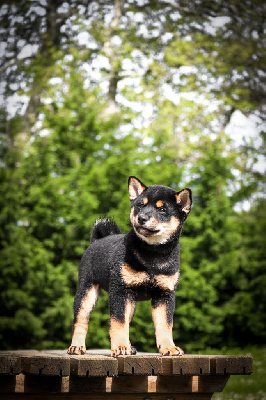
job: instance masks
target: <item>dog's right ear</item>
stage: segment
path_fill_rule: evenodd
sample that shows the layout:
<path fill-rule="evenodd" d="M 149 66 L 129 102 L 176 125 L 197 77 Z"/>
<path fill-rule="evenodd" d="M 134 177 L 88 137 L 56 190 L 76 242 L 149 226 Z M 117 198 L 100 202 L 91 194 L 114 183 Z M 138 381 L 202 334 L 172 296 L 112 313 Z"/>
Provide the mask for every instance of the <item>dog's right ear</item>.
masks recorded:
<path fill-rule="evenodd" d="M 139 179 L 134 176 L 130 176 L 128 180 L 128 184 L 129 196 L 131 201 L 133 200 L 137 197 L 147 188 Z"/>

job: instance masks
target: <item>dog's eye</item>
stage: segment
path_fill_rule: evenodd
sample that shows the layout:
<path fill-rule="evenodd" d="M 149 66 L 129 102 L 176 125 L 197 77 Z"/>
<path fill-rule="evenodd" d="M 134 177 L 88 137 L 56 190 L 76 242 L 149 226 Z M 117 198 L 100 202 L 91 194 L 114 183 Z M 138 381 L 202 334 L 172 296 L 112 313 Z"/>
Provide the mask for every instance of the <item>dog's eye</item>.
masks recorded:
<path fill-rule="evenodd" d="M 166 213 L 166 211 L 167 211 L 165 207 L 160 207 L 159 210 L 161 213 Z"/>

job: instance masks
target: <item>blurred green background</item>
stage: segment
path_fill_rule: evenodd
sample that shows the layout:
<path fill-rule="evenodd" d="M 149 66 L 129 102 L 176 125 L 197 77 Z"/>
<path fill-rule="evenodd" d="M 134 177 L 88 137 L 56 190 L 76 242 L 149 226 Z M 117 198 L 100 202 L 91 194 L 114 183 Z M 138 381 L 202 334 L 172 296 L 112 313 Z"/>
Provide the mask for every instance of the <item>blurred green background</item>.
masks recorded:
<path fill-rule="evenodd" d="M 0 112 L 0 195 L 1 217 L 0 293 L 1 299 L 0 339 L 1 349 L 35 348 L 66 348 L 71 342 L 72 309 L 73 299 L 77 285 L 79 260 L 88 245 L 94 219 L 103 216 L 112 217 L 125 233 L 129 228 L 129 202 L 127 190 L 128 175 L 136 175 L 146 184 L 164 184 L 178 190 L 188 186 L 193 192 L 193 210 L 186 222 L 181 240 L 181 279 L 176 295 L 174 339 L 187 352 L 203 352 L 211 348 L 223 351 L 253 352 L 265 368 L 266 310 L 264 159 L 265 151 L 265 24 L 263 2 L 254 0 L 171 2 L 161 0 L 131 1 L 41 0 L 33 1 L 3 1 L 0 10 L 1 57 Z M 131 328 L 132 341 L 139 351 L 156 351 L 150 303 L 139 303 Z M 87 341 L 88 348 L 108 348 L 108 296 L 103 292 L 91 317 Z M 266 387 L 250 399 L 266 399 Z"/>

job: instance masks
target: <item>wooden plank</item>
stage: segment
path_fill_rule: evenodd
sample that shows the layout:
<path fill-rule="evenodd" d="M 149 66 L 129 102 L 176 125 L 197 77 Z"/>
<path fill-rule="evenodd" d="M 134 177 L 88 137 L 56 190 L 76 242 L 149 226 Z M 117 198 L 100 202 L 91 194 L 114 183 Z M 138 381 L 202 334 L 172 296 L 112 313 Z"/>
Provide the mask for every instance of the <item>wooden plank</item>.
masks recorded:
<path fill-rule="evenodd" d="M 157 379 L 156 388 L 156 392 L 159 393 L 167 393 L 171 392 L 176 393 L 189 393 L 193 392 L 193 377 L 189 376 L 158 376 Z"/>
<path fill-rule="evenodd" d="M 17 374 L 21 373 L 21 357 L 26 356 L 24 355 L 32 356 L 38 354 L 39 354 L 39 352 L 35 350 L 18 350 L 14 351 L 1 351 L 0 354 L 0 374 Z"/>
<path fill-rule="evenodd" d="M 194 381 L 194 391 L 199 392 L 205 393 L 222 392 L 224 388 L 230 377 L 229 375 L 227 376 L 221 376 L 217 375 L 215 376 L 209 375 L 211 376 L 197 376 L 193 377 Z"/>
<path fill-rule="evenodd" d="M 24 386 L 24 393 L 61 393 L 62 381 L 62 377 L 60 376 L 38 375 L 25 375 Z"/>
<path fill-rule="evenodd" d="M 41 354 L 30 356 L 25 357 L 21 357 L 21 371 L 25 374 L 43 375 L 52 376 L 66 376 L 70 375 L 70 361 L 69 357 L 58 356 L 52 354 L 48 355 L 48 354 L 41 353 Z"/>
<path fill-rule="evenodd" d="M 142 392 L 147 393 L 148 391 L 148 377 L 146 376 L 120 376 L 118 377 L 113 377 L 112 379 L 111 392 L 122 393 L 140 393 Z"/>
<path fill-rule="evenodd" d="M 118 356 L 118 371 L 119 375 L 158 375 L 163 373 L 162 360 L 161 356 L 157 356 L 151 355 L 153 356 Z"/>
<path fill-rule="evenodd" d="M 187 355 L 185 355 L 181 357 L 172 357 L 172 374 L 175 375 L 186 376 L 186 375 L 190 376 L 197 375 L 206 375 L 210 374 L 210 361 L 209 356 Z"/>
<path fill-rule="evenodd" d="M 69 379 L 69 393 L 102 393 L 106 394 L 106 378 L 104 377 L 88 377 L 74 376 L 70 376 Z"/>
<path fill-rule="evenodd" d="M 21 371 L 21 359 L 19 356 L 11 354 L 0 354 L 0 374 L 19 374 Z"/>
<path fill-rule="evenodd" d="M 252 357 L 246 356 L 210 356 L 211 368 L 211 373 L 219 375 L 248 375 L 252 374 L 253 370 L 253 361 Z"/>
<path fill-rule="evenodd" d="M 104 377 L 108 376 L 109 377 L 118 375 L 118 364 L 117 359 L 109 356 L 87 355 L 80 356 L 70 356 L 71 370 L 71 375 L 79 376 L 94 377 L 98 376 L 99 377 Z"/>
<path fill-rule="evenodd" d="M 198 375 L 206 375 L 210 374 L 210 360 L 209 356 L 186 355 L 181 357 L 172 357 L 157 355 L 151 355 L 147 356 L 118 356 L 118 373 L 122 375 L 191 375 L 189 376 Z"/>
<path fill-rule="evenodd" d="M 0 393 L 11 393 L 15 392 L 16 382 L 16 375 L 0 375 Z"/>
<path fill-rule="evenodd" d="M 77 376 L 116 376 L 118 373 L 122 375 L 133 375 L 137 376 L 146 375 L 152 376 L 157 375 L 191 376 L 195 375 L 202 376 L 210 374 L 213 375 L 228 375 L 232 374 L 247 375 L 252 373 L 252 357 L 244 356 L 202 356 L 186 355 L 182 357 L 164 357 L 155 353 L 150 354 L 146 353 L 140 353 L 135 356 L 119 356 L 117 359 L 110 357 L 109 350 L 93 350 L 82 356 L 71 356 L 67 354 L 65 350 L 45 351 L 27 350 L 25 351 L 4 351 L 0 352 L 0 374 L 19 374 L 22 372 L 29 374 L 55 376 L 67 376 L 71 374 Z"/>
<path fill-rule="evenodd" d="M 221 392 L 224 388 L 230 376 L 210 376 L 204 375 L 206 376 L 161 376 L 157 377 L 156 390 L 157 393 L 166 393 L 170 392 L 181 393 L 208 393 Z"/>

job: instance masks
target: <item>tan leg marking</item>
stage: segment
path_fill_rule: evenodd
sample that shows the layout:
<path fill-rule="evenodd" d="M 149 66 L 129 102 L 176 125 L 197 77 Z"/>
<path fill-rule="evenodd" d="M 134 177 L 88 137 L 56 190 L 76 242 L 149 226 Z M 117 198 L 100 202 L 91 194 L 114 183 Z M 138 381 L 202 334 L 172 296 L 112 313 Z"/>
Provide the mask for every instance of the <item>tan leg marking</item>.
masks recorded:
<path fill-rule="evenodd" d="M 68 350 L 68 354 L 85 354 L 86 350 L 85 342 L 88 328 L 89 317 L 92 310 L 97 301 L 99 290 L 99 285 L 94 285 L 93 287 L 87 290 L 85 295 L 81 303 L 74 328 L 71 345 Z"/>
<path fill-rule="evenodd" d="M 135 307 L 135 303 L 127 299 L 125 311 L 125 319 L 124 323 L 122 323 L 113 318 L 110 319 L 110 328 L 111 350 L 111 356 L 115 357 L 119 355 L 131 354 L 131 344 L 129 340 L 129 324 L 133 316 Z"/>
<path fill-rule="evenodd" d="M 172 325 L 173 324 L 169 325 L 167 320 L 166 305 L 162 304 L 155 308 L 152 308 L 152 315 L 154 323 L 155 329 L 156 338 L 157 346 L 159 350 L 162 355 L 182 355 L 184 354 L 183 350 L 176 346 L 173 341 L 172 334 Z"/>
<path fill-rule="evenodd" d="M 146 283 L 150 279 L 149 275 L 145 272 L 139 272 L 130 267 L 126 262 L 122 266 L 121 271 L 121 275 L 124 282 L 127 286 L 133 286 L 140 285 Z"/>

